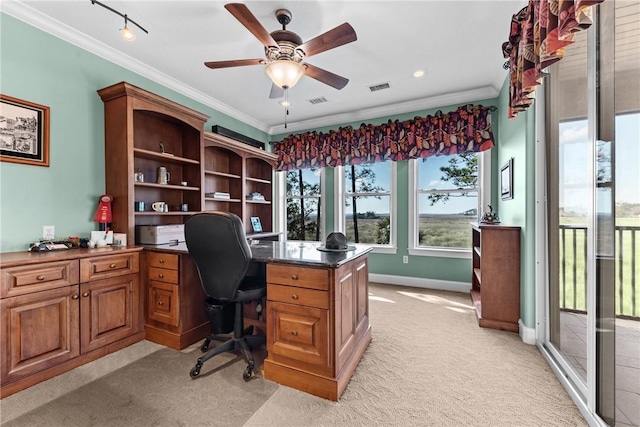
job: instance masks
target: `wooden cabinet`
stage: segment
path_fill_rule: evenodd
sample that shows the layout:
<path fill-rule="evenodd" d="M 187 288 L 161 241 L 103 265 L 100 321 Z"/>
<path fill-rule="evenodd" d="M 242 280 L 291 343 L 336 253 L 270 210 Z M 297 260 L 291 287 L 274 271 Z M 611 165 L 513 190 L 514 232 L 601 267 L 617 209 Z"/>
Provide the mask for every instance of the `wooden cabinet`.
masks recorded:
<path fill-rule="evenodd" d="M 217 134 L 205 132 L 204 139 L 204 210 L 218 210 L 235 213 L 244 221 L 246 235 L 250 238 L 254 233 L 251 223 L 251 217 L 259 217 L 264 233 L 273 232 L 272 202 L 273 198 L 273 169 L 277 156 L 254 147 L 238 142 Z M 264 200 L 251 198 L 251 193 L 259 193 L 264 196 Z"/>
<path fill-rule="evenodd" d="M 18 253 L 2 254 L 2 285 L 0 293 L 0 317 L 2 322 L 0 380 L 3 397 L 129 345 L 144 338 L 141 328 L 141 317 L 138 276 L 140 248 L 118 249 L 107 248 L 93 251 L 80 249 L 61 253 L 44 253 L 40 254 Z"/>
<path fill-rule="evenodd" d="M 204 305 L 206 297 L 202 288 L 198 273 L 194 262 L 190 255 L 186 253 L 181 254 L 161 251 L 145 250 L 146 302 L 146 322 L 145 326 L 146 336 L 148 340 L 180 350 L 204 338 L 210 334 L 210 326 Z"/>
<path fill-rule="evenodd" d="M 519 332 L 520 304 L 520 227 L 496 225 L 472 225 L 472 240 L 473 244 L 472 263 L 473 267 L 472 276 L 471 298 L 475 307 L 479 326 L 515 332 Z"/>
<path fill-rule="evenodd" d="M 203 131 L 207 116 L 129 84 L 122 82 L 97 91 L 104 103 L 105 121 L 105 152 L 106 192 L 113 196 L 112 209 L 112 227 L 115 231 L 127 233 L 127 244 L 135 244 L 135 225 L 166 224 L 182 224 L 187 216 L 203 209 L 202 187 L 203 179 L 201 160 L 203 156 Z M 167 167 L 170 177 L 168 184 L 157 184 L 158 167 Z M 168 204 L 168 212 L 156 212 L 151 209 L 151 203 L 161 200 Z M 145 211 L 139 212 L 134 211 L 134 201 L 145 202 Z M 139 170 L 144 175 L 144 182 L 136 181 L 133 174 Z M 188 204 L 188 211 L 181 211 L 179 205 Z"/>
<path fill-rule="evenodd" d="M 265 378 L 331 400 L 338 400 L 345 388 L 371 338 L 371 333 L 368 316 L 368 260 L 365 254 L 336 268 L 320 268 L 272 263 L 267 264 L 267 343 L 268 357 L 265 361 Z"/>

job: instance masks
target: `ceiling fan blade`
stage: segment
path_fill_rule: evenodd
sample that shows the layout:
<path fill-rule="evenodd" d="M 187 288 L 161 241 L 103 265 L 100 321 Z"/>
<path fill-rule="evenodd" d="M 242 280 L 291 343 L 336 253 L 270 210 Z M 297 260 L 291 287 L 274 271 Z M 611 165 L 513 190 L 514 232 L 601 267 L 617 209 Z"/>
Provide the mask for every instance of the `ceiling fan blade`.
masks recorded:
<path fill-rule="evenodd" d="M 279 45 L 245 5 L 240 3 L 231 3 L 223 6 L 258 39 L 265 47 L 273 46 L 277 47 Z"/>
<path fill-rule="evenodd" d="M 356 33 L 349 23 L 345 23 L 316 37 L 297 47 L 305 52 L 305 56 L 309 57 L 325 51 L 357 40 Z"/>
<path fill-rule="evenodd" d="M 271 99 L 275 99 L 280 98 L 284 96 L 284 89 L 274 84 L 272 84 L 269 97 Z"/>
<path fill-rule="evenodd" d="M 345 87 L 349 80 L 343 77 L 320 68 L 307 63 L 302 64 L 306 67 L 305 75 L 310 77 L 337 89 L 340 90 Z"/>
<path fill-rule="evenodd" d="M 204 65 L 212 69 L 225 68 L 242 66 L 253 65 L 258 65 L 263 63 L 265 61 L 262 59 L 246 59 L 242 60 L 237 60 L 217 61 L 213 61 L 205 62 Z"/>

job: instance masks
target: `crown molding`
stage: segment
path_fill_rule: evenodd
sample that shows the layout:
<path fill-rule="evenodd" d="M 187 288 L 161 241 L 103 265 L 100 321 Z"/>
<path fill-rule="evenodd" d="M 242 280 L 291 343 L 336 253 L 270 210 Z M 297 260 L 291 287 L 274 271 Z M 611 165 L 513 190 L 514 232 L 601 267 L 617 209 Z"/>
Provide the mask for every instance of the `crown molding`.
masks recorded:
<path fill-rule="evenodd" d="M 251 117 L 181 82 L 174 78 L 112 48 L 103 43 L 80 32 L 46 15 L 18 0 L 12 1 L 3 1 L 1 11 L 36 28 L 94 54 L 102 58 L 138 74 L 179 93 L 264 132 L 268 132 L 270 126 Z"/>
<path fill-rule="evenodd" d="M 422 110 L 460 103 L 468 103 L 497 97 L 499 93 L 496 89 L 490 86 L 486 86 L 480 88 L 419 99 L 406 102 L 360 110 L 352 112 L 329 116 L 303 121 L 289 123 L 286 129 L 281 125 L 271 127 L 268 131 L 269 135 L 275 135 L 287 133 L 292 133 L 321 127 L 372 119 L 388 116 L 403 114 Z"/>

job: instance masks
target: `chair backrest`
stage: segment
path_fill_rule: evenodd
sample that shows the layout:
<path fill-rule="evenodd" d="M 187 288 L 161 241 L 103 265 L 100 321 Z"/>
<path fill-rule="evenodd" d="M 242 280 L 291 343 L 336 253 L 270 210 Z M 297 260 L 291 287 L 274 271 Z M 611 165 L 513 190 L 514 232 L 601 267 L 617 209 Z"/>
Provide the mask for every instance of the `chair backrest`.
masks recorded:
<path fill-rule="evenodd" d="M 232 213 L 215 211 L 209 211 L 191 216 L 185 223 L 185 240 L 190 254 L 194 260 L 200 275 L 201 283 L 207 296 L 224 301 L 232 300 L 235 296 L 239 286 L 243 280 L 251 262 L 252 254 L 246 238 L 242 221 L 238 216 Z"/>

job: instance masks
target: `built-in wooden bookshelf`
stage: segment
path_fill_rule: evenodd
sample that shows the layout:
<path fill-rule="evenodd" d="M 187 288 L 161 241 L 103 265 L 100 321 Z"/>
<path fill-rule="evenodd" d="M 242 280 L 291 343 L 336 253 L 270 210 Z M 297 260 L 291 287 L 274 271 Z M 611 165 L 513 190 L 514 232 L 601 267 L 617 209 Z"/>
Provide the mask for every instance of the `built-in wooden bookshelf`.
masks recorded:
<path fill-rule="evenodd" d="M 472 260 L 472 279 L 471 298 L 475 308 L 479 326 L 515 332 L 519 332 L 520 304 L 520 227 L 494 224 L 472 224 L 472 241 L 473 245 Z"/>

